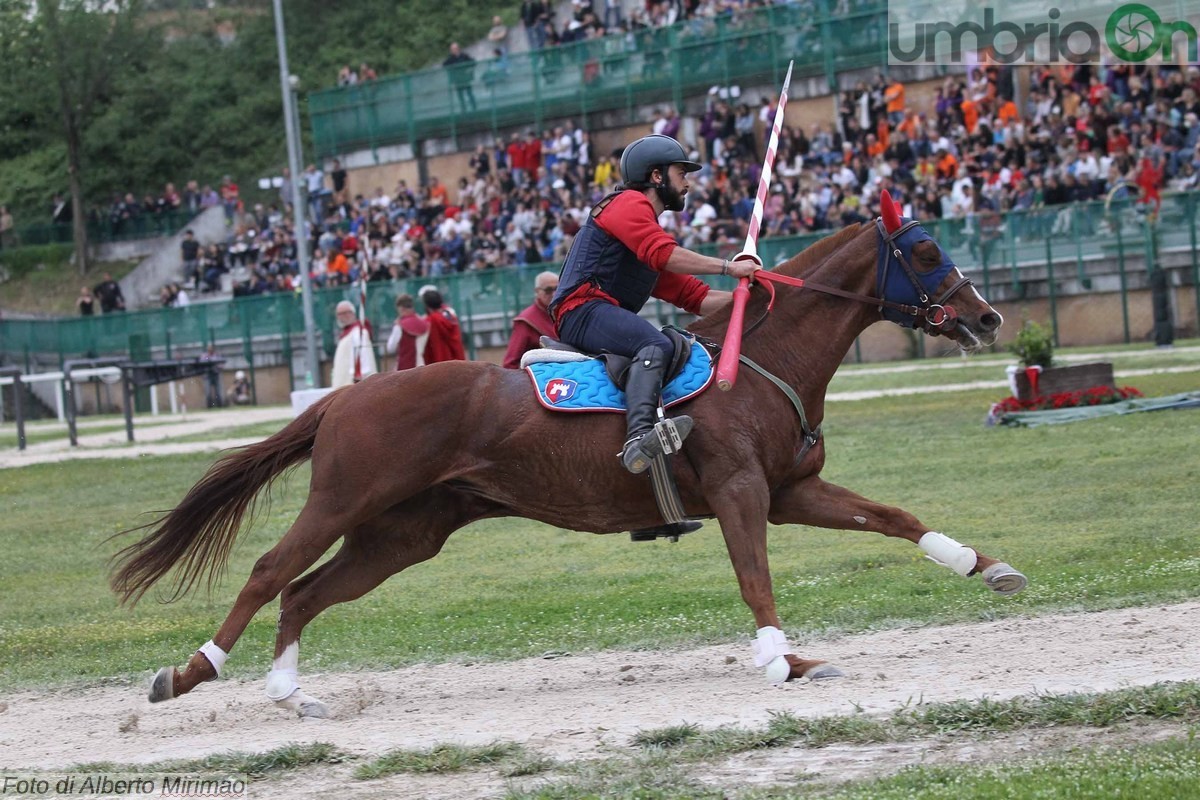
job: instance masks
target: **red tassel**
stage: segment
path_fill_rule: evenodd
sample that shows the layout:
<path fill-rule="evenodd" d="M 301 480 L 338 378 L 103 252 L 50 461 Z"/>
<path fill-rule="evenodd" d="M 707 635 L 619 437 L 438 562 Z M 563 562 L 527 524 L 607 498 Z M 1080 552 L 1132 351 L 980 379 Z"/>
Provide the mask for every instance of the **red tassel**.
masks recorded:
<path fill-rule="evenodd" d="M 893 200 L 889 192 L 886 189 L 882 191 L 880 203 L 882 219 L 886 230 L 890 233 L 899 229 L 901 225 L 900 215 L 898 211 L 898 205 Z"/>

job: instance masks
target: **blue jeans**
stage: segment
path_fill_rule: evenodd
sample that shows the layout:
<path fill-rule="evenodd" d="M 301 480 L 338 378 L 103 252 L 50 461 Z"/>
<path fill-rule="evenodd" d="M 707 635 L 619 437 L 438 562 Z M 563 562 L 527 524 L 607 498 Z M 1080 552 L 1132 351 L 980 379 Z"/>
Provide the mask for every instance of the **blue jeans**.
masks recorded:
<path fill-rule="evenodd" d="M 674 351 L 671 340 L 650 322 L 628 310 L 601 300 L 595 300 L 568 312 L 558 323 L 560 340 L 567 344 L 590 353 L 608 352 L 633 358 L 645 347 L 653 347 L 659 350 L 665 359 L 669 359 Z"/>

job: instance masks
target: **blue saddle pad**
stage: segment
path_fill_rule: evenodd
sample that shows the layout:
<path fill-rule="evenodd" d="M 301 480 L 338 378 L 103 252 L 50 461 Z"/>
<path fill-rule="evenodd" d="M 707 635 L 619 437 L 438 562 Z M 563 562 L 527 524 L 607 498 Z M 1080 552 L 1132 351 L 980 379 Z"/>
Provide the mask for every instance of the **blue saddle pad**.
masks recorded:
<path fill-rule="evenodd" d="M 609 376 L 602 360 L 593 358 L 585 361 L 567 362 L 544 362 L 529 364 L 525 369 L 532 379 L 538 401 L 547 409 L 568 412 L 623 412 L 627 409 L 625 393 L 616 386 Z M 663 405 L 668 407 L 688 400 L 705 390 L 713 379 L 714 367 L 708 350 L 698 342 L 693 342 L 688 360 L 681 372 L 664 387 L 662 394 Z"/>

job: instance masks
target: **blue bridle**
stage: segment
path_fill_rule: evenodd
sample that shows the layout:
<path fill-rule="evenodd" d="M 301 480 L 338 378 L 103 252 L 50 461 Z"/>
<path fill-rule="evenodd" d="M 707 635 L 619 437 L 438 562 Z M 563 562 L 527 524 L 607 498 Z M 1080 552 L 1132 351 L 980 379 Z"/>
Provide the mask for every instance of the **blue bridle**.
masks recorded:
<path fill-rule="evenodd" d="M 879 310 L 883 318 L 908 328 L 916 328 L 922 320 L 926 329 L 933 333 L 951 331 L 957 324 L 957 315 L 953 308 L 944 304 L 960 289 L 972 282 L 963 276 L 934 301 L 930 298 L 956 265 L 936 241 L 916 220 L 908 220 L 893 232 L 888 232 L 881 217 L 875 223 L 880 236 L 879 252 L 877 260 L 877 294 L 880 299 Z M 926 241 L 934 242 L 941 257 L 940 263 L 931 271 L 919 273 L 911 265 L 910 260 L 915 246 Z"/>

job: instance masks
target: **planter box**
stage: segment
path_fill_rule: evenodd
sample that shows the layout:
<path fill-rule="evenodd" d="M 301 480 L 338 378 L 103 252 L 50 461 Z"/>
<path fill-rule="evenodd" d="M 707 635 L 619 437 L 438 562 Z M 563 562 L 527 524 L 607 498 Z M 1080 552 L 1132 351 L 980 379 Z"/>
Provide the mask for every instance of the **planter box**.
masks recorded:
<path fill-rule="evenodd" d="M 1044 396 L 1063 392 L 1085 390 L 1097 386 L 1104 386 L 1115 389 L 1112 363 L 1096 362 L 1069 366 L 1051 367 L 1043 370 L 1038 380 L 1038 394 Z M 1029 401 L 1034 399 L 1029 380 L 1024 370 L 1016 372 L 1017 398 L 1022 401 Z"/>

